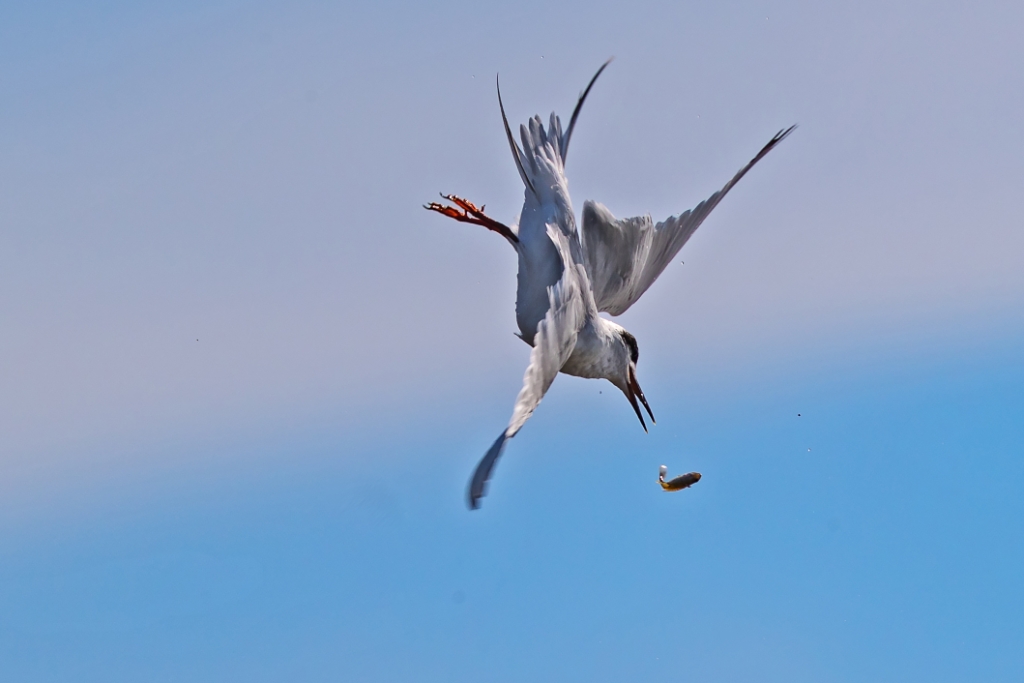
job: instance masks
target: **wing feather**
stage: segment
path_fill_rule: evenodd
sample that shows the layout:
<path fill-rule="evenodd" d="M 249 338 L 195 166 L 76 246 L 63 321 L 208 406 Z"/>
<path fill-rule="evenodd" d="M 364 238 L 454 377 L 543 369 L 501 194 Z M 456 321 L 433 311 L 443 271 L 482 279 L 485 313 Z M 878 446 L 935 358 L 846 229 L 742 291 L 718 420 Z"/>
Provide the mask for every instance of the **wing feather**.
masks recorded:
<path fill-rule="evenodd" d="M 590 201 L 584 203 L 582 219 L 582 244 L 586 266 L 598 310 L 614 315 L 621 315 L 650 287 L 709 214 L 741 178 L 772 149 L 792 132 L 795 126 L 778 132 L 724 187 L 690 210 L 654 225 L 650 216 L 617 219 L 603 205 Z"/>
<path fill-rule="evenodd" d="M 549 307 L 544 319 L 538 324 L 528 367 L 524 375 L 522 387 L 518 395 L 510 422 L 479 463 L 471 479 L 468 494 L 468 504 L 471 509 L 479 508 L 479 499 L 485 495 L 487 483 L 507 440 L 515 436 L 537 407 L 575 347 L 578 333 L 585 320 L 586 308 L 584 303 L 581 276 L 574 266 L 568 236 L 555 224 L 548 224 L 547 235 L 556 246 L 565 265 L 561 279 L 548 289 Z"/>

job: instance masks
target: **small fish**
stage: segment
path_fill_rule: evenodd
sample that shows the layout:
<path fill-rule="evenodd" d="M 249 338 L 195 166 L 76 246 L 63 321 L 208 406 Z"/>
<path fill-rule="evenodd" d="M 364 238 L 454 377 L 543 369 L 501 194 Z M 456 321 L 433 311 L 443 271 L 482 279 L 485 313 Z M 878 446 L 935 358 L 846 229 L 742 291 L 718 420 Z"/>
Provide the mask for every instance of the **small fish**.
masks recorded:
<path fill-rule="evenodd" d="M 692 472 L 685 474 L 679 476 L 666 482 L 665 477 L 667 470 L 667 466 L 661 465 L 659 475 L 659 482 L 664 490 L 669 491 L 675 491 L 687 488 L 698 482 L 701 478 L 701 474 L 697 472 Z"/>

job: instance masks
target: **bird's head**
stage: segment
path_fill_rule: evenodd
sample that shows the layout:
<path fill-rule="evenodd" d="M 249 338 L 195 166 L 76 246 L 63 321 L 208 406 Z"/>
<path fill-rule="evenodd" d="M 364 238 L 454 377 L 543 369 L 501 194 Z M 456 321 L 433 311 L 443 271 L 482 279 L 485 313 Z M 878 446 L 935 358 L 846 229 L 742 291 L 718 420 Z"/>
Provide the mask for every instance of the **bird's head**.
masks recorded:
<path fill-rule="evenodd" d="M 614 376 L 609 378 L 626 396 L 637 415 L 646 433 L 647 428 L 638 403 L 638 399 L 646 410 L 653 423 L 657 423 L 637 380 L 637 365 L 639 353 L 636 338 L 626 330 L 616 325 L 616 340 L 613 345 L 616 368 L 613 368 Z"/>

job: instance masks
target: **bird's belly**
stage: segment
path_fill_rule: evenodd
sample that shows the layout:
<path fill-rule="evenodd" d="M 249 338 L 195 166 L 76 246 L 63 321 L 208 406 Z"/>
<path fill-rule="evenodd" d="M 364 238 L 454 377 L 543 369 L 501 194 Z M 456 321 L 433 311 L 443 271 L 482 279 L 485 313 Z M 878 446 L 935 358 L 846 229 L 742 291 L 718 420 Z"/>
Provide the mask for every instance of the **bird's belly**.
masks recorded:
<path fill-rule="evenodd" d="M 603 378 L 609 376 L 609 370 L 606 359 L 601 355 L 595 354 L 589 346 L 578 341 L 575 349 L 560 371 L 569 375 L 584 378 Z"/>

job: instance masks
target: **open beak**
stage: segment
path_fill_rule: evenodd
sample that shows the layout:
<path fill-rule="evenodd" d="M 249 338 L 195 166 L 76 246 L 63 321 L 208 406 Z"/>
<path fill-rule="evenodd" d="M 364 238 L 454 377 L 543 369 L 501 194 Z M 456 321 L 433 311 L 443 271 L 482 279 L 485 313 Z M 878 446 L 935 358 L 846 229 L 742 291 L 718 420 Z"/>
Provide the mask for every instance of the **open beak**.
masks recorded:
<path fill-rule="evenodd" d="M 628 378 L 626 395 L 638 417 L 645 431 L 648 431 L 637 401 L 638 397 L 652 421 L 652 425 L 657 423 L 636 378 L 635 369 L 631 366 L 628 371 Z"/>

